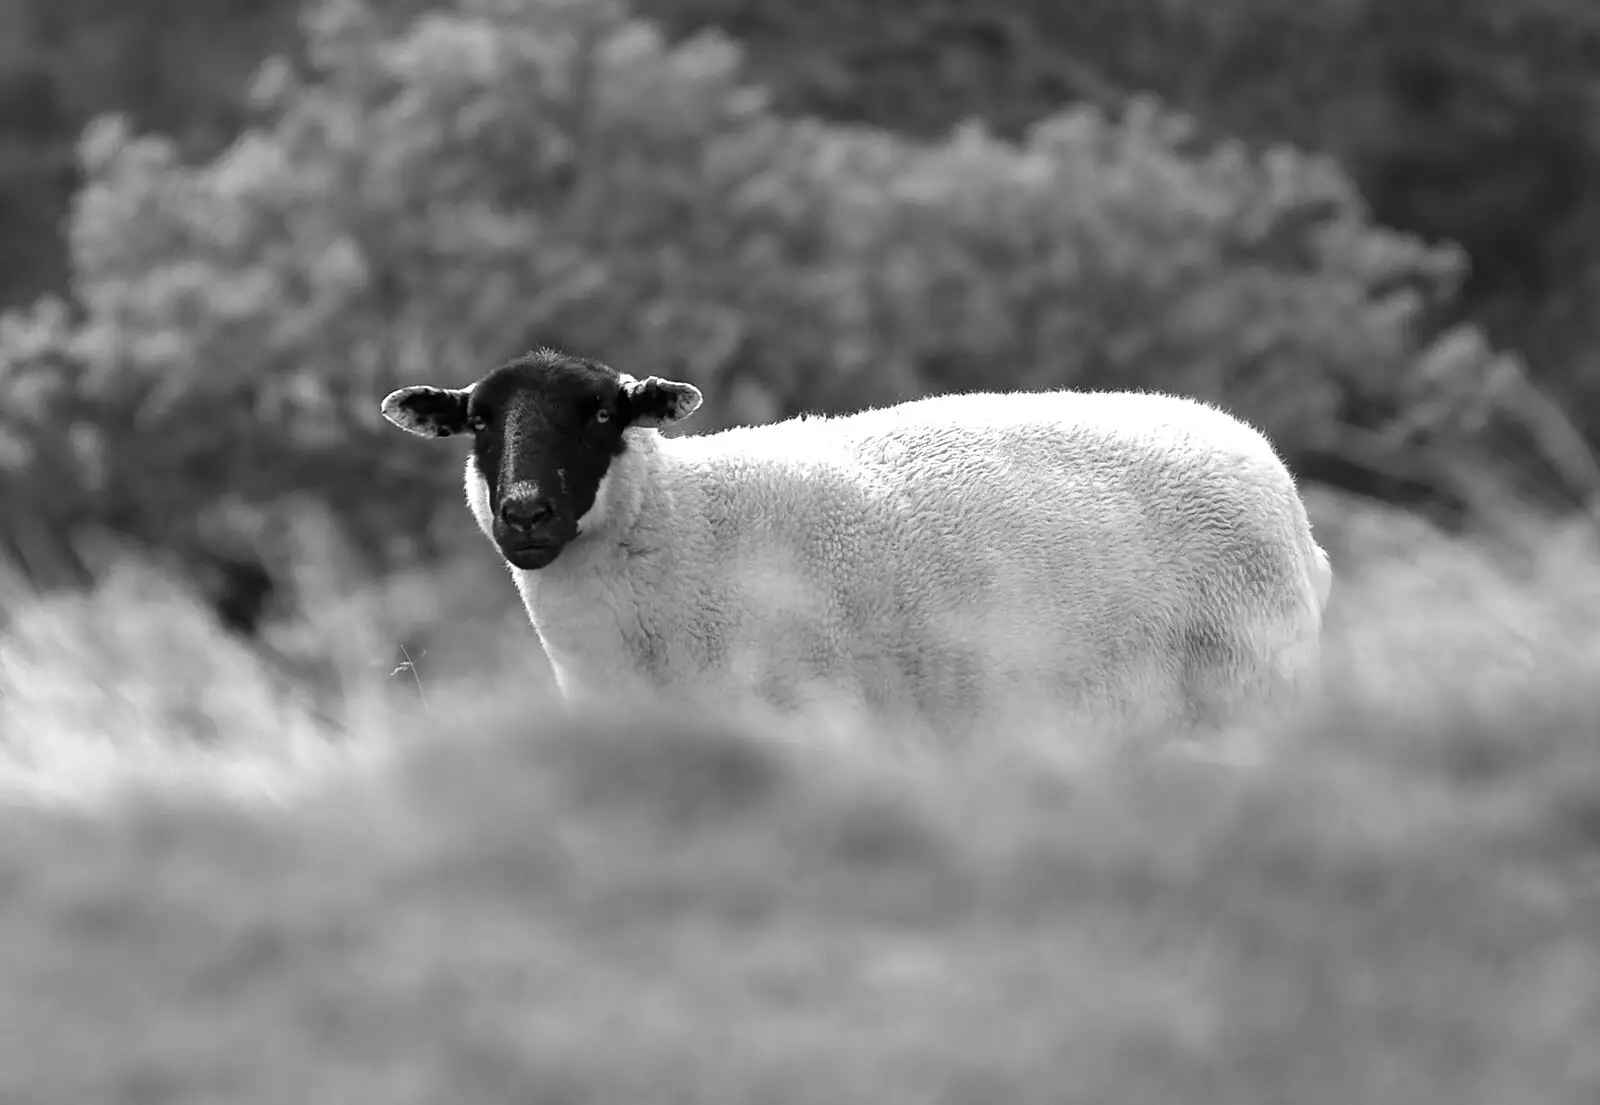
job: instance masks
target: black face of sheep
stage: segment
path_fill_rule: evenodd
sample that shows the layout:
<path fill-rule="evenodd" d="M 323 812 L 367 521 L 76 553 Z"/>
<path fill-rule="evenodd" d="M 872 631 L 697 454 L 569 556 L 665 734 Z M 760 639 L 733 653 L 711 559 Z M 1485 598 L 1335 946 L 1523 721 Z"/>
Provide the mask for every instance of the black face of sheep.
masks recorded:
<path fill-rule="evenodd" d="M 418 386 L 397 390 L 385 398 L 381 412 L 394 425 L 419 436 L 438 438 L 471 431 L 474 439 L 472 466 L 487 490 L 490 535 L 508 564 L 523 571 L 546 568 L 580 532 L 580 523 L 594 507 L 613 459 L 627 449 L 626 429 L 662 427 L 685 418 L 701 404 L 701 394 L 693 386 L 653 377 L 640 381 L 592 360 L 542 350 L 506 362 L 463 390 Z"/>

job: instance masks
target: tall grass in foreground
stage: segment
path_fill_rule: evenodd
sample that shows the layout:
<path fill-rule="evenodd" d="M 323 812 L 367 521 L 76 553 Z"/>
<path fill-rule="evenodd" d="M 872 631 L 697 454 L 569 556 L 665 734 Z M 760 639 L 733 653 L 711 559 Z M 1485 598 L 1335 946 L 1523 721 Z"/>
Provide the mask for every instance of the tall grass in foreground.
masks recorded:
<path fill-rule="evenodd" d="M 359 655 L 450 609 L 502 613 L 503 577 L 458 583 L 441 609 L 412 581 L 385 593 L 338 585 L 311 604 L 325 630 L 290 625 L 277 637 L 290 665 L 272 670 L 219 636 L 181 595 L 129 574 L 89 599 L 44 601 L 16 612 L 0 654 L 7 703 L 0 752 L 15 780 L 0 857 L 0 1102 L 258 1102 L 941 1102 L 1535 1105 L 1600 1101 L 1600 688 L 1594 687 L 1600 564 L 1585 538 L 1551 539 L 1513 564 L 1393 518 L 1320 501 L 1316 520 L 1342 575 L 1329 627 L 1329 701 L 1280 737 L 1280 751 L 1249 771 L 1137 758 L 1071 771 L 1023 739 L 925 757 L 830 741 L 810 747 L 716 718 L 563 717 L 539 690 L 536 662 L 490 667 L 441 621 L 412 682 Z M 280 784 L 272 802 L 242 801 L 237 778 L 252 773 Z M 98 748 L 87 782 L 70 783 L 81 748 Z M 118 761 L 139 785 L 105 789 Z"/>

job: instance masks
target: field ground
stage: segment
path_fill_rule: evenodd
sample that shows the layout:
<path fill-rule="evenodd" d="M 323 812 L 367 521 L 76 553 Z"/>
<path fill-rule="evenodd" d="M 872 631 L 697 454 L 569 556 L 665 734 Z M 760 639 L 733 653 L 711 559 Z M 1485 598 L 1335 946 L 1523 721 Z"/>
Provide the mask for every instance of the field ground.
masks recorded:
<path fill-rule="evenodd" d="M 1 650 L 0 1100 L 10 1105 L 218 1102 L 871 1103 L 1593 1105 L 1600 1087 L 1600 544 L 1583 532 L 1528 531 L 1513 552 L 1446 538 L 1408 517 L 1318 495 L 1314 515 L 1339 574 L 1328 630 L 1328 702 L 1283 734 L 1267 762 L 1243 770 L 1162 758 L 1067 769 L 1014 733 L 962 754 L 921 755 L 860 744 L 794 745 L 719 719 L 566 718 L 550 704 L 506 580 L 490 562 L 377 595 L 325 580 L 315 616 L 278 629 L 279 668 L 220 634 L 181 591 L 132 566 L 87 600 L 12 598 Z M 391 675 L 393 642 L 406 640 L 416 668 Z M 486 666 L 484 640 L 511 646 L 503 662 Z"/>

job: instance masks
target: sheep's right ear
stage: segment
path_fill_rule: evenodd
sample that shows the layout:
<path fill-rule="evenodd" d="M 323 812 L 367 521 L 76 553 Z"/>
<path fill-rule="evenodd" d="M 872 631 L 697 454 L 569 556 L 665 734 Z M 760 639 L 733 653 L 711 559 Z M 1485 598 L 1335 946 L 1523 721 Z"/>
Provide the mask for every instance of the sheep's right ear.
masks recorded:
<path fill-rule="evenodd" d="M 427 386 L 414 386 L 393 391 L 383 401 L 381 410 L 384 417 L 399 428 L 415 435 L 432 438 L 447 437 L 467 431 L 468 401 L 471 389 L 450 389 Z"/>

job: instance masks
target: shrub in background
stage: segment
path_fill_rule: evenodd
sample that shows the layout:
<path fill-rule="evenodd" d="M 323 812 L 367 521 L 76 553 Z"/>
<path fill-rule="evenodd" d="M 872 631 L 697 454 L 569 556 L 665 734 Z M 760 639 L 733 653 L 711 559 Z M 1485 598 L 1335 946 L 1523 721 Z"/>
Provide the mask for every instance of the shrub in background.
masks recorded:
<path fill-rule="evenodd" d="M 293 48 L 297 0 L 214 0 L 198 5 L 185 0 L 0 0 L 0 243 L 4 243 L 6 265 L 0 268 L 0 307 L 21 304 L 46 291 L 63 291 L 70 275 L 60 228 L 72 194 L 80 182 L 73 146 L 84 122 L 105 111 L 129 111 L 139 126 L 169 134 L 192 156 L 210 156 L 233 139 L 242 119 L 244 83 L 241 79 L 270 51 Z"/>
<path fill-rule="evenodd" d="M 1465 248 L 1473 268 L 1450 322 L 1469 318 L 1488 327 L 1495 341 L 1529 356 L 1540 381 L 1563 394 L 1592 440 L 1600 436 L 1600 379 L 1588 356 L 1597 334 L 1589 308 L 1599 276 L 1600 136 L 1591 123 L 1600 88 L 1600 8 L 1584 0 L 1304 0 L 1077 0 L 1070 4 L 1017 0 L 958 5 L 938 0 L 884 0 L 869 7 L 843 0 L 635 0 L 638 11 L 682 37 L 714 25 L 737 37 L 781 110 L 932 137 L 973 116 L 1015 139 L 1071 102 L 1117 111 L 1138 94 L 1151 92 L 1193 114 L 1210 133 L 1266 144 L 1284 141 L 1333 156 L 1353 177 L 1381 224 Z"/>
<path fill-rule="evenodd" d="M 1061 112 L 1013 143 L 969 126 L 938 142 L 774 114 L 763 93 L 741 82 L 738 51 L 714 34 L 672 46 L 618 2 L 472 0 L 429 6 L 322 0 L 307 9 L 307 64 L 271 61 L 255 83 L 259 120 L 213 161 L 187 165 L 172 142 L 106 117 L 88 129 L 80 149 L 87 181 L 73 208 L 73 308 L 47 299 L 0 327 L 0 381 L 11 470 L 49 485 L 53 521 L 109 527 L 156 546 L 200 547 L 228 516 L 254 518 L 247 543 L 270 548 L 272 505 L 287 495 L 317 495 L 378 567 L 430 555 L 440 506 L 460 534 L 457 464 L 400 439 L 376 414 L 385 390 L 416 381 L 463 383 L 500 358 L 544 341 L 699 383 L 710 399 L 695 429 L 811 408 L 835 410 L 956 387 L 1152 386 L 1220 399 L 1264 426 L 1292 457 L 1343 446 L 1348 422 L 1395 454 L 1420 434 L 1447 436 L 1480 417 L 1484 382 L 1507 365 L 1472 334 L 1419 349 L 1412 325 L 1429 302 L 1450 297 L 1461 274 L 1460 255 L 1372 226 L 1354 188 L 1333 164 L 1282 147 L 1257 157 L 1237 145 L 1201 147 L 1184 118 L 1146 101 L 1116 120 L 1093 108 Z"/>

